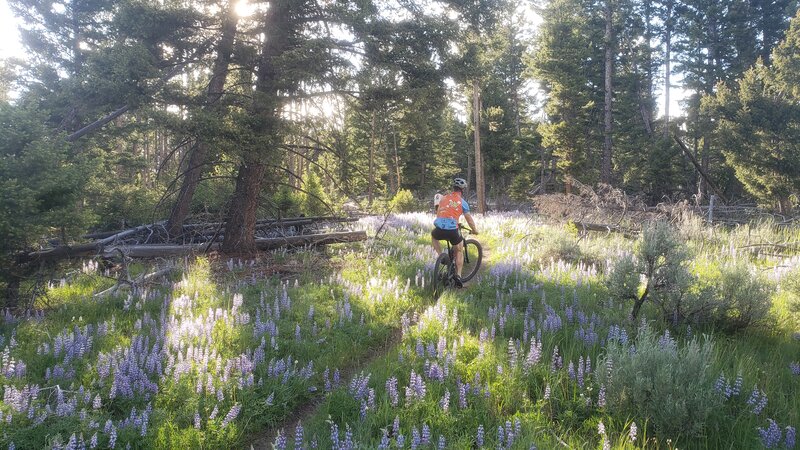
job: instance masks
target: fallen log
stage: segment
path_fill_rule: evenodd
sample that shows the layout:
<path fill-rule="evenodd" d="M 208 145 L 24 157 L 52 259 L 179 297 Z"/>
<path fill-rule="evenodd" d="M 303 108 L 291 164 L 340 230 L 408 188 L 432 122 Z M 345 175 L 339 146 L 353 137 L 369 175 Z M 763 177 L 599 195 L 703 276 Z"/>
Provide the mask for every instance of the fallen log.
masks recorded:
<path fill-rule="evenodd" d="M 365 231 L 357 231 L 353 232 L 342 232 L 260 239 L 255 240 L 257 250 L 270 250 L 285 247 L 295 247 L 329 245 L 329 244 L 355 242 L 366 240 L 367 236 Z M 122 252 L 125 256 L 135 258 L 148 258 L 182 256 L 203 252 L 207 250 L 218 250 L 222 244 L 217 242 L 212 244 L 205 243 L 186 245 L 143 245 L 117 246 L 104 249 L 103 256 L 110 257 Z"/>
<path fill-rule="evenodd" d="M 583 231 L 591 231 L 611 233 L 620 233 L 627 237 L 631 237 L 635 236 L 636 232 L 632 230 L 626 229 L 615 225 L 605 224 L 599 224 L 583 222 L 574 222 L 573 222 L 577 228 Z"/>

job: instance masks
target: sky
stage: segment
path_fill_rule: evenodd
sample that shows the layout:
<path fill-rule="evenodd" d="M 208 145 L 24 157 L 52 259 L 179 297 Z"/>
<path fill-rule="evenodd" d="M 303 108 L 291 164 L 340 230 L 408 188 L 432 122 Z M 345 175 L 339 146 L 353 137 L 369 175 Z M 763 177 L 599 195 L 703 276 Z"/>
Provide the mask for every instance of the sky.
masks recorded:
<path fill-rule="evenodd" d="M 17 21 L 11 12 L 7 0 L 0 0 L 0 58 L 17 57 L 23 57 L 24 53 L 19 42 L 19 35 L 17 29 Z M 677 116 L 682 109 L 679 104 L 679 101 L 684 99 L 688 94 L 683 90 L 678 88 L 671 89 L 671 104 L 670 108 L 671 116 Z M 662 92 L 659 91 L 655 93 L 660 96 L 659 101 L 659 109 L 658 116 L 662 116 L 664 108 Z M 538 24 L 538 17 L 530 17 L 536 13 L 526 12 L 525 19 L 531 23 Z"/>
<path fill-rule="evenodd" d="M 0 0 L 0 58 L 5 58 L 13 56 L 22 57 L 23 53 L 19 43 L 19 36 L 17 30 L 16 20 L 10 10 L 7 0 Z"/>

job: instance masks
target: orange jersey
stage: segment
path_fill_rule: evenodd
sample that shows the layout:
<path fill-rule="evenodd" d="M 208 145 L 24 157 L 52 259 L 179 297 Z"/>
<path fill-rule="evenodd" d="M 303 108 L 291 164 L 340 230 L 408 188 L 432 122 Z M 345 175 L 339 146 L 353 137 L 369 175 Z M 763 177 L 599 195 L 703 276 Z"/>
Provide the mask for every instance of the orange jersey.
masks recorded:
<path fill-rule="evenodd" d="M 438 206 L 437 214 L 437 218 L 446 219 L 452 219 L 457 222 L 460 217 L 464 212 L 461 193 L 457 192 L 453 192 L 444 196 L 443 196 Z"/>

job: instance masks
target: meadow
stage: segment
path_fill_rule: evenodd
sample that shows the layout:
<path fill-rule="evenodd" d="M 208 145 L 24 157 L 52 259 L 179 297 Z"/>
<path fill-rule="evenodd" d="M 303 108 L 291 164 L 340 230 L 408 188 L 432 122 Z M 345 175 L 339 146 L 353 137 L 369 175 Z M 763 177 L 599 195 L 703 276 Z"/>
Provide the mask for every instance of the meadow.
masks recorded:
<path fill-rule="evenodd" d="M 5 310 L 0 327 L 2 402 L 0 406 L 0 440 L 10 448 L 233 448 L 326 449 L 381 448 L 542 448 L 795 448 L 795 430 L 800 423 L 800 267 L 799 230 L 766 223 L 729 228 L 707 226 L 696 220 L 650 227 L 639 237 L 600 233 L 585 234 L 570 224 L 545 224 L 537 218 L 511 212 L 477 218 L 481 241 L 488 253 L 481 273 L 464 288 L 433 298 L 429 279 L 435 257 L 428 242 L 430 215 L 420 213 L 361 219 L 358 225 L 374 237 L 364 244 L 333 246 L 321 251 L 272 252 L 251 260 L 202 257 L 180 261 L 181 271 L 170 281 L 136 293 L 97 298 L 92 296 L 115 283 L 91 261 L 50 285 L 37 310 L 18 315 Z M 639 313 L 631 318 L 634 301 L 644 298 Z"/>

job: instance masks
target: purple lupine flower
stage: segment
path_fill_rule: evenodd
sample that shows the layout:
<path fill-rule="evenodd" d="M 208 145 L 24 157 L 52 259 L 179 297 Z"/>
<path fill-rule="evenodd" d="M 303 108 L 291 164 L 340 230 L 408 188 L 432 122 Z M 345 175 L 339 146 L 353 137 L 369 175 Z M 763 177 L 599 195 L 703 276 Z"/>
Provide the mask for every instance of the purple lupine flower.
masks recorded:
<path fill-rule="evenodd" d="M 795 447 L 796 439 L 796 432 L 795 428 L 791 426 L 787 426 L 785 429 L 785 439 L 784 444 L 787 449 L 792 449 Z"/>
<path fill-rule="evenodd" d="M 571 380 L 575 380 L 576 378 L 576 373 L 574 363 L 571 361 L 570 360 L 568 367 L 568 375 Z"/>
<path fill-rule="evenodd" d="M 476 438 L 476 443 L 479 448 L 484 446 L 484 428 L 482 424 L 478 426 Z"/>
<path fill-rule="evenodd" d="M 283 430 L 279 431 L 279 432 L 274 445 L 274 449 L 277 450 L 286 450 L 288 442 L 286 437 L 282 431 Z"/>
<path fill-rule="evenodd" d="M 117 436 L 117 432 L 116 428 L 112 425 L 110 430 L 109 437 L 109 445 L 108 443 L 109 448 L 115 448 L 116 444 Z"/>
<path fill-rule="evenodd" d="M 759 427 L 758 430 L 761 440 L 761 441 L 765 448 L 776 448 L 781 441 L 782 437 L 782 431 L 774 420 L 768 418 L 769 426 L 765 429 Z"/>
<path fill-rule="evenodd" d="M 551 395 L 551 388 L 549 384 L 550 383 L 548 383 L 545 388 L 544 394 L 543 396 L 544 400 L 549 400 Z"/>
<path fill-rule="evenodd" d="M 635 422 L 632 422 L 629 429 L 629 434 L 628 434 L 631 441 L 631 442 L 635 442 L 637 437 L 638 428 Z"/>
<path fill-rule="evenodd" d="M 297 450 L 304 448 L 304 430 L 302 424 L 299 422 L 295 430 L 295 439 L 294 448 Z M 313 311 L 313 304 L 312 306 L 312 313 Z"/>
<path fill-rule="evenodd" d="M 214 420 L 218 414 L 218 405 L 215 405 L 210 415 L 209 416 L 209 420 Z"/>
<path fill-rule="evenodd" d="M 390 447 L 390 443 L 388 431 L 386 429 L 382 429 L 382 434 L 381 441 L 378 447 L 379 450 L 388 450 Z"/>
<path fill-rule="evenodd" d="M 463 409 L 467 408 L 467 397 L 466 399 L 467 392 L 467 388 L 465 384 L 459 382 L 458 384 L 459 394 L 459 408 Z"/>
<path fill-rule="evenodd" d="M 412 428 L 412 434 L 411 449 L 414 450 L 418 448 L 421 444 L 421 438 L 420 433 L 416 426 Z"/>
<path fill-rule="evenodd" d="M 375 397 L 375 391 L 373 388 L 369 388 L 367 398 L 367 404 L 368 408 L 373 410 L 376 408 Z"/>
<path fill-rule="evenodd" d="M 201 417 L 198 411 L 195 411 L 194 416 L 194 428 L 199 430 L 200 428 L 201 430 Z"/>
<path fill-rule="evenodd" d="M 446 448 L 446 441 L 444 435 L 439 435 L 437 447 L 437 450 L 445 450 Z"/>
<path fill-rule="evenodd" d="M 400 433 L 400 421 L 399 416 L 396 416 L 393 422 L 392 429 L 392 431 L 393 435 L 398 436 Z"/>
<path fill-rule="evenodd" d="M 101 398 L 99 394 L 97 394 L 94 398 L 93 402 L 92 407 L 96 410 L 101 408 L 102 404 Z"/>
<path fill-rule="evenodd" d="M 793 375 L 798 376 L 800 376 L 800 362 L 793 362 L 791 363 L 790 364 L 790 369 Z"/>
<path fill-rule="evenodd" d="M 335 423 L 331 422 L 330 440 L 331 440 L 333 449 L 340 449 L 340 445 L 339 434 L 338 426 Z"/>
<path fill-rule="evenodd" d="M 606 406 L 606 389 L 604 384 L 601 384 L 599 391 L 598 398 L 598 407 L 603 408 Z"/>
<path fill-rule="evenodd" d="M 521 422 L 519 418 L 518 417 L 514 419 L 514 431 L 516 436 L 521 436 L 522 432 Z"/>
<path fill-rule="evenodd" d="M 441 409 L 446 413 L 449 411 L 450 399 L 450 391 L 446 390 L 439 404 Z"/>
<path fill-rule="evenodd" d="M 405 444 L 405 436 L 402 434 L 397 434 L 396 441 L 396 445 L 398 449 L 403 449 Z"/>
<path fill-rule="evenodd" d="M 90 449 L 94 449 L 97 448 L 98 444 L 98 434 L 99 433 L 95 432 L 90 440 L 89 447 Z"/>
<path fill-rule="evenodd" d="M 393 407 L 397 407 L 399 402 L 399 397 L 397 389 L 398 381 L 396 377 L 390 377 L 386 382 L 386 388 L 388 396 L 389 396 L 390 402 Z"/>
<path fill-rule="evenodd" d="M 740 394 L 743 382 L 743 378 L 741 374 L 742 373 L 738 374 L 733 386 L 732 390 L 732 394 L 733 396 L 737 396 Z"/>
<path fill-rule="evenodd" d="M 512 427 L 512 424 L 510 420 L 507 420 L 505 424 L 506 443 L 506 447 L 510 449 L 513 445 L 513 444 L 515 437 L 514 431 Z"/>
<path fill-rule="evenodd" d="M 427 424 L 423 424 L 421 435 L 421 443 L 422 445 L 426 445 L 430 444 L 430 441 L 431 435 L 429 426 Z"/>
<path fill-rule="evenodd" d="M 360 408 L 360 420 L 362 421 L 366 420 L 367 412 L 367 403 L 366 401 L 362 399 L 361 401 Z"/>
<path fill-rule="evenodd" d="M 505 446 L 504 430 L 502 426 L 498 425 L 497 432 L 497 441 L 498 449 L 502 450 L 506 447 Z"/>

